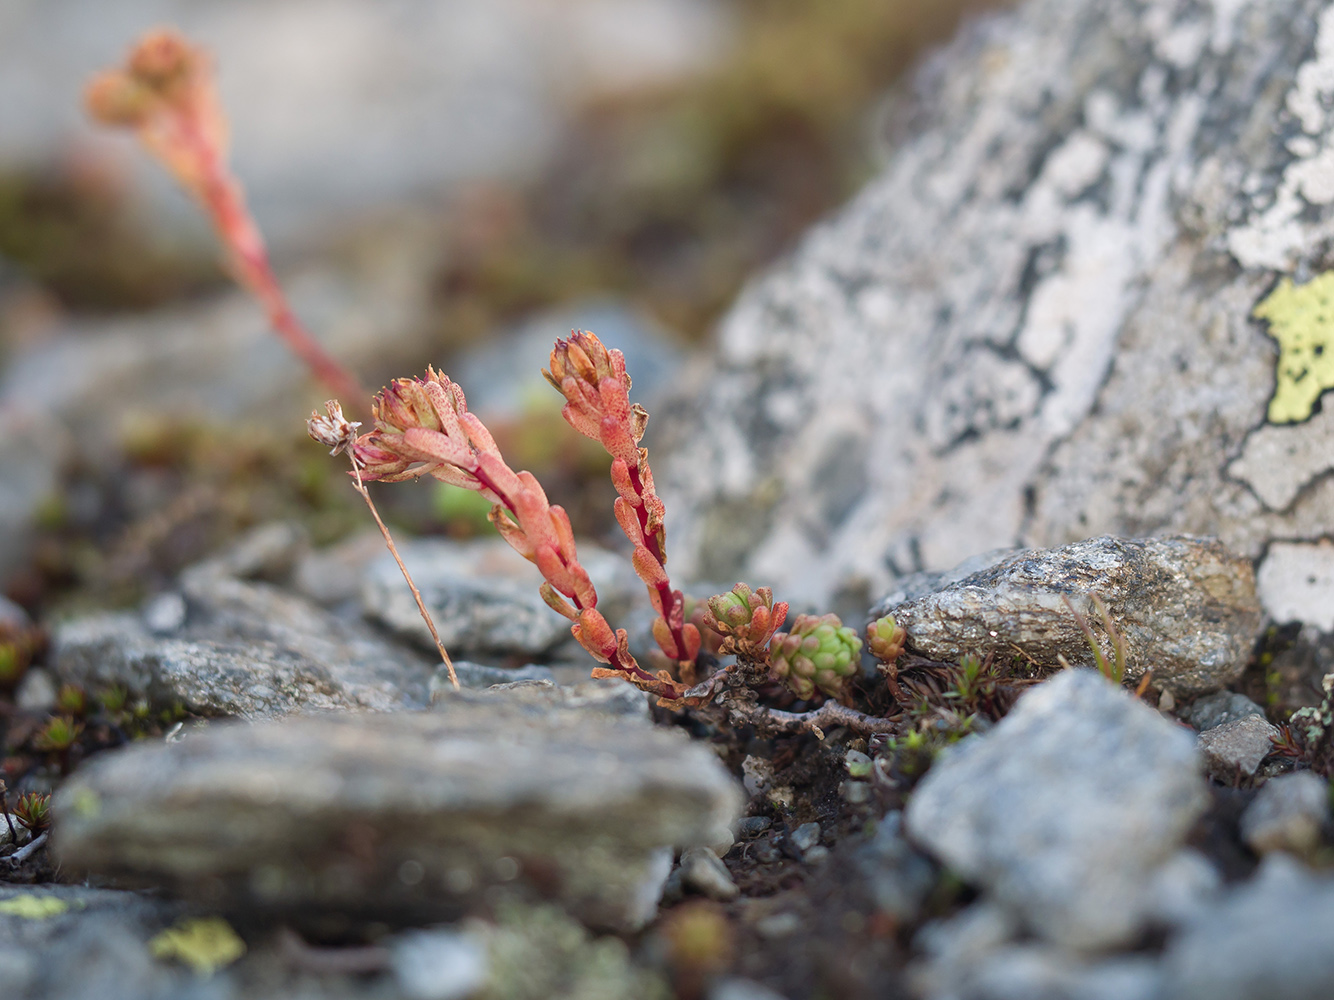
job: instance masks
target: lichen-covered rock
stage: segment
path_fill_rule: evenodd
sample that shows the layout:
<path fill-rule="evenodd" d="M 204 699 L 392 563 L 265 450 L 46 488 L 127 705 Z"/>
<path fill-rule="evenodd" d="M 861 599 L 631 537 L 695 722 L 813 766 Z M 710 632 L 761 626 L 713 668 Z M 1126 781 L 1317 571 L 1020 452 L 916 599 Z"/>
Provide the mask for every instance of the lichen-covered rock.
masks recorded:
<path fill-rule="evenodd" d="M 733 821 L 742 801 L 740 790 L 709 749 L 645 722 L 513 697 L 502 692 L 464 692 L 423 713 L 305 716 L 252 724 L 214 725 L 173 745 L 136 745 L 96 756 L 59 790 L 53 848 L 69 868 L 170 887 L 195 898 L 320 919 L 338 913 L 396 922 L 428 922 L 464 912 L 493 886 L 554 897 L 590 923 L 634 929 L 652 917 L 671 859 L 670 848 L 711 842 Z"/>
<path fill-rule="evenodd" d="M 1315 405 L 1331 384 L 1331 320 L 1310 305 L 1328 292 L 1326 245 L 1334 229 L 1334 5 L 1325 0 L 1028 0 L 1012 12 L 975 22 L 928 64 L 894 110 L 883 170 L 847 208 L 812 233 L 790 259 L 753 284 L 722 325 L 714 374 L 680 410 L 670 457 L 657 465 L 680 572 L 763 583 L 797 605 L 872 596 L 908 572 L 942 569 L 976 553 L 1015 544 L 1053 546 L 1098 534 L 1213 533 L 1240 554 L 1304 568 L 1271 589 L 1287 608 L 1334 608 L 1334 546 L 1319 544 L 1334 505 L 1330 460 L 1334 411 Z"/>
<path fill-rule="evenodd" d="M 930 658 L 957 661 L 964 653 L 1014 655 L 1017 651 L 1043 669 L 1059 670 L 1062 655 L 1071 664 L 1091 663 L 1091 652 L 1066 600 L 1087 619 L 1109 659 L 1113 648 L 1092 598 L 1102 599 L 1127 647 L 1126 681 L 1133 683 L 1150 669 L 1156 685 L 1180 696 L 1215 690 L 1238 677 L 1246 665 L 1261 619 L 1250 561 L 1232 554 L 1216 541 L 1185 537 L 1130 539 L 1101 537 L 1048 550 L 1021 550 L 1000 558 L 986 568 L 925 593 L 910 579 L 915 598 L 898 589 L 881 601 L 871 613 L 873 618 L 890 612 L 907 634 L 907 648 Z"/>
<path fill-rule="evenodd" d="M 1188 908 L 1169 900 L 1180 880 L 1183 841 L 1208 801 L 1191 736 L 1091 671 L 1068 671 L 1028 692 L 989 735 L 964 742 L 935 763 L 910 800 L 906 815 L 908 833 L 966 880 L 979 884 L 1039 936 L 1066 948 L 1101 948 L 1131 942 L 1149 922 Z"/>

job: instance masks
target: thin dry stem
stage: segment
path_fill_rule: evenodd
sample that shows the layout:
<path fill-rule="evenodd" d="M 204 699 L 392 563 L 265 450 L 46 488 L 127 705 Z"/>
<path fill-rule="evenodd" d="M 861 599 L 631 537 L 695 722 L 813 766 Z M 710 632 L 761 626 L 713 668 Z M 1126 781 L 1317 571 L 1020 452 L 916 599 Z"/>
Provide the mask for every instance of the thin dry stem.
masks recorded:
<path fill-rule="evenodd" d="M 420 613 L 430 632 L 449 674 L 452 685 L 457 690 L 461 688 L 452 660 L 439 637 L 437 629 L 410 574 L 399 553 L 391 534 L 381 518 L 375 505 L 361 478 L 360 470 L 354 457 L 351 462 L 354 474 L 355 488 L 363 498 L 369 508 L 390 552 L 399 568 L 412 593 Z"/>

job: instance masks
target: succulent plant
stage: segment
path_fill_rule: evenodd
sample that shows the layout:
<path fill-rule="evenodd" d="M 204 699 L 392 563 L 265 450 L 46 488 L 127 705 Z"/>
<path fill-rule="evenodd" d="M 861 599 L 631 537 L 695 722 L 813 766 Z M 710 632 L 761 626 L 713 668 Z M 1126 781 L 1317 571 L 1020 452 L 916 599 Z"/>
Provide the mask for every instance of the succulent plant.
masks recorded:
<path fill-rule="evenodd" d="M 786 618 L 788 606 L 785 602 L 774 605 L 772 591 L 766 586 L 753 591 L 744 583 L 737 583 L 730 592 L 712 597 L 708 602 L 708 609 L 703 616 L 703 625 L 725 638 L 720 650 L 725 653 L 753 653 L 765 648 Z"/>
<path fill-rule="evenodd" d="M 59 712 L 69 716 L 81 716 L 85 714 L 87 707 L 87 699 L 83 689 L 75 685 L 67 683 L 62 685 L 57 695 L 56 708 Z"/>
<path fill-rule="evenodd" d="M 770 649 L 771 670 L 794 694 L 803 699 L 811 697 L 817 687 L 826 694 L 836 698 L 843 694 L 846 681 L 857 673 L 862 641 L 850 627 L 844 626 L 836 614 L 820 615 L 798 615 L 790 632 L 775 634 Z"/>
<path fill-rule="evenodd" d="M 13 810 L 14 817 L 35 836 L 50 826 L 50 793 L 29 792 L 21 796 Z"/>
<path fill-rule="evenodd" d="M 66 716 L 54 716 L 47 724 L 33 739 L 33 747 L 39 751 L 65 753 L 74 745 L 83 729 L 83 725 Z"/>
<path fill-rule="evenodd" d="M 903 651 L 906 640 L 906 632 L 895 620 L 892 615 L 887 614 L 869 623 L 866 630 L 866 639 L 869 651 L 879 660 L 888 663 L 894 662 Z"/>

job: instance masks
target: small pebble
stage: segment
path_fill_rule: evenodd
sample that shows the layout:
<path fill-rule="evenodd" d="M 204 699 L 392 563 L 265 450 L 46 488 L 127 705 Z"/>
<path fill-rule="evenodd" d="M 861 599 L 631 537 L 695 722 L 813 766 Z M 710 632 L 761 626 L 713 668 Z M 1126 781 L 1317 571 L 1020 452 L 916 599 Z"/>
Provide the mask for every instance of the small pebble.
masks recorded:
<path fill-rule="evenodd" d="M 164 635 L 175 633 L 185 624 L 187 616 L 187 606 L 184 598 L 179 592 L 169 591 L 154 596 L 146 601 L 141 610 L 141 617 L 146 627 L 155 634 Z"/>
<path fill-rule="evenodd" d="M 822 845 L 817 845 L 808 849 L 804 854 L 804 860 L 808 863 L 813 865 L 823 863 L 830 856 L 830 850 Z"/>
<path fill-rule="evenodd" d="M 790 835 L 791 844 L 802 852 L 808 851 L 818 843 L 821 835 L 821 826 L 815 822 L 809 822 L 799 826 Z"/>
<path fill-rule="evenodd" d="M 866 778 L 871 774 L 872 760 L 869 755 L 855 750 L 848 750 L 844 759 L 844 766 L 848 774 L 854 778 Z"/>
<path fill-rule="evenodd" d="M 782 853 L 768 838 L 754 843 L 751 852 L 756 861 L 766 864 L 778 862 L 782 857 Z"/>
<path fill-rule="evenodd" d="M 1247 776 L 1254 775 L 1260 763 L 1273 749 L 1272 739 L 1279 731 L 1262 717 L 1251 715 L 1206 730 L 1199 735 L 1198 744 L 1210 773 L 1217 780 L 1226 783 L 1234 779 L 1238 773 Z"/>
<path fill-rule="evenodd" d="M 840 792 L 845 801 L 853 805 L 863 804 L 870 800 L 871 794 L 871 788 L 867 782 L 851 780 L 842 782 L 840 786 Z"/>
<path fill-rule="evenodd" d="M 1250 716 L 1264 716 L 1264 709 L 1243 694 L 1227 690 L 1222 690 L 1200 697 L 1179 712 L 1180 717 L 1201 732 Z"/>
<path fill-rule="evenodd" d="M 727 868 L 713 851 L 706 847 L 690 848 L 682 854 L 680 864 L 681 878 L 684 885 L 712 899 L 725 902 L 737 898 L 739 891 Z"/>
<path fill-rule="evenodd" d="M 707 993 L 708 1000 L 787 1000 L 783 996 L 752 980 L 728 977 L 718 980 Z"/>
<path fill-rule="evenodd" d="M 46 670 L 39 668 L 32 668 L 25 673 L 15 693 L 15 704 L 20 711 L 38 713 L 49 711 L 57 704 L 57 691 L 54 681 Z"/>
<path fill-rule="evenodd" d="M 1322 829 L 1330 816 L 1329 785 L 1308 770 L 1271 778 L 1260 790 L 1241 818 L 1242 837 L 1252 849 L 1261 854 L 1282 850 L 1305 856 L 1319 846 L 1322 838 Z"/>
<path fill-rule="evenodd" d="M 402 934 L 391 942 L 391 966 L 400 991 L 409 1000 L 462 1000 L 478 991 L 488 977 L 488 962 L 485 950 L 479 943 L 467 935 L 445 930 L 421 930 Z"/>
<path fill-rule="evenodd" d="M 744 837 L 753 837 L 757 836 L 770 828 L 772 821 L 769 817 L 761 816 L 743 817 L 737 824 L 738 835 Z"/>
<path fill-rule="evenodd" d="M 755 929 L 760 936 L 769 939 L 789 936 L 800 930 L 800 919 L 795 913 L 785 912 L 766 917 L 756 922 Z"/>

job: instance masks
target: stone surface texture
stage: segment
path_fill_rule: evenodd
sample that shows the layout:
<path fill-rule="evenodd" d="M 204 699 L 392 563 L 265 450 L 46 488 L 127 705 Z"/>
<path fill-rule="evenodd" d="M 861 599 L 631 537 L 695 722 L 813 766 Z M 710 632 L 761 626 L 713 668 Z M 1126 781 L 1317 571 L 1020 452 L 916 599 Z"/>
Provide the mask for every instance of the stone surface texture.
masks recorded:
<path fill-rule="evenodd" d="M 906 811 L 907 832 L 964 878 L 981 886 L 1039 936 L 1066 948 L 1099 948 L 1131 942 L 1150 921 L 1161 918 L 1164 896 L 1175 879 L 1182 842 L 1208 800 L 1191 736 L 1091 671 L 1065 672 L 1028 692 L 988 736 L 965 742 L 938 761 L 917 789 Z"/>
<path fill-rule="evenodd" d="M 1215 778 L 1225 783 L 1231 783 L 1238 775 L 1249 776 L 1254 775 L 1262 760 L 1274 750 L 1272 739 L 1279 735 L 1279 730 L 1262 716 L 1249 715 L 1242 718 L 1216 726 L 1199 734 L 1198 743 L 1208 769 Z"/>
<path fill-rule="evenodd" d="M 1237 678 L 1244 669 L 1261 622 L 1250 561 L 1230 553 L 1216 541 L 1186 537 L 1127 539 L 1101 537 L 1046 550 L 1020 550 L 935 592 L 920 593 L 921 581 L 909 581 L 917 597 L 905 600 L 908 591 L 901 588 L 878 603 L 871 616 L 891 612 L 907 633 L 907 648 L 930 658 L 954 661 L 967 652 L 1013 655 L 1017 650 L 1047 671 L 1060 669 L 1059 655 L 1072 664 L 1091 664 L 1090 649 L 1065 600 L 1088 619 L 1109 659 L 1113 647 L 1091 597 L 1096 594 L 1106 605 L 1127 647 L 1126 681 L 1133 683 L 1148 669 L 1159 687 L 1184 695 L 1213 690 Z"/>
<path fill-rule="evenodd" d="M 671 456 L 656 466 L 680 569 L 711 579 L 749 579 L 799 603 L 874 597 L 908 572 L 943 569 L 979 552 L 1014 545 L 1052 546 L 1100 534 L 1210 533 L 1252 559 L 1281 538 L 1334 580 L 1334 547 L 1320 546 L 1334 501 L 1327 419 L 1269 421 L 1270 396 L 1309 369 L 1318 394 L 1328 370 L 1280 348 L 1252 312 L 1284 275 L 1306 282 L 1322 264 L 1334 223 L 1334 112 L 1334 6 L 1326 0 L 1029 0 L 1012 12 L 977 21 L 924 68 L 889 110 L 882 171 L 846 208 L 811 233 L 789 259 L 753 283 L 722 324 L 714 372 L 678 410 Z M 1329 336 L 1323 326 L 1306 339 L 1310 350 Z"/>
<path fill-rule="evenodd" d="M 1237 692 L 1222 690 L 1200 697 L 1178 713 L 1182 719 L 1201 732 L 1211 729 L 1222 724 L 1250 716 L 1265 716 L 1264 710 L 1248 697 Z"/>
<path fill-rule="evenodd" d="M 1167 975 L 1163 995 L 1179 1000 L 1240 1000 L 1261 997 L 1271 1000 L 1317 1000 L 1334 992 L 1334 950 L 1328 946 L 1334 931 L 1334 882 L 1327 876 L 1317 877 L 1284 854 L 1267 856 L 1257 874 L 1248 882 L 1232 889 L 1221 903 L 1208 909 L 1169 947 L 1165 960 Z"/>
<path fill-rule="evenodd" d="M 64 865 L 175 888 L 189 895 L 283 912 L 350 913 L 403 923 L 460 914 L 492 885 L 537 886 L 587 921 L 600 926 L 635 929 L 653 916 L 673 847 L 710 842 L 733 821 L 741 803 L 740 789 L 707 748 L 638 719 L 617 718 L 500 691 L 465 693 L 422 713 L 309 716 L 255 724 L 214 725 L 173 745 L 140 745 L 99 755 L 57 792 L 55 850 Z"/>
<path fill-rule="evenodd" d="M 1281 850 L 1300 856 L 1308 854 L 1320 844 L 1324 830 L 1330 821 L 1330 784 L 1308 770 L 1274 777 L 1264 784 L 1241 818 L 1241 836 L 1253 850 L 1260 854 Z"/>
<path fill-rule="evenodd" d="M 300 546 L 301 534 L 286 524 L 276 524 L 257 529 L 222 556 L 186 570 L 179 583 L 187 614 L 176 631 L 153 630 L 155 600 L 147 606 L 148 613 L 106 612 L 66 621 L 54 631 L 52 661 L 58 678 L 96 689 L 122 685 L 135 698 L 145 697 L 157 704 L 179 703 L 192 712 L 208 716 L 266 717 L 299 711 L 351 708 L 382 710 L 426 705 L 433 664 L 430 658 L 390 642 L 357 618 L 338 615 L 257 577 L 289 566 Z"/>
<path fill-rule="evenodd" d="M 569 621 L 549 607 L 540 596 L 541 573 L 500 538 L 488 538 L 466 543 L 423 539 L 399 545 L 399 550 L 437 626 L 442 643 L 451 651 L 540 656 L 570 638 Z M 433 652 L 436 647 L 397 565 L 386 552 L 367 568 L 359 595 L 365 615 Z M 644 589 L 627 560 L 585 542 L 579 546 L 579 557 L 599 593 L 599 609 L 614 621 Z"/>

